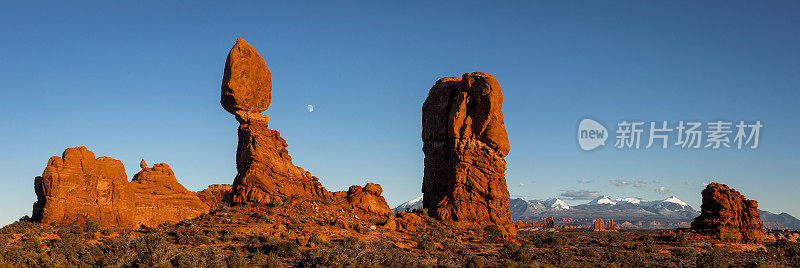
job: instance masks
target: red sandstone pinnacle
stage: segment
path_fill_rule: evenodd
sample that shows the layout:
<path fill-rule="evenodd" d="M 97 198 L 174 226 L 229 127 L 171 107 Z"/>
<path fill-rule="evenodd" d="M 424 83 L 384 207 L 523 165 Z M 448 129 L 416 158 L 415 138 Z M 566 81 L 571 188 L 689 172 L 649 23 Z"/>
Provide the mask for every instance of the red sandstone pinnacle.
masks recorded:
<path fill-rule="evenodd" d="M 465 226 L 496 224 L 506 234 L 514 236 L 516 232 L 509 210 L 509 195 L 504 175 L 506 163 L 504 159 L 510 148 L 504 122 L 502 110 L 503 96 L 498 82 L 488 73 L 475 72 L 463 74 L 462 78 L 454 77 L 442 78 L 432 87 L 422 109 L 422 128 L 423 150 L 425 154 L 425 168 L 422 191 L 424 195 L 424 205 L 430 216 L 446 223 Z"/>
<path fill-rule="evenodd" d="M 546 229 L 550 228 L 554 228 L 556 227 L 554 221 L 555 220 L 551 217 L 549 217 L 543 222 L 542 227 L 542 228 Z"/>
<path fill-rule="evenodd" d="M 255 113 L 260 113 L 267 110 L 271 102 L 271 93 L 272 87 L 271 74 L 264 60 L 252 46 L 242 38 L 238 38 L 236 43 L 230 51 L 226 61 L 221 89 L 221 104 L 225 110 L 233 114 L 239 111 L 243 111 Z"/>
<path fill-rule="evenodd" d="M 606 231 L 606 226 L 602 219 L 598 218 L 594 220 L 593 232 L 594 231 Z"/>
<path fill-rule="evenodd" d="M 762 244 L 765 234 L 758 209 L 758 205 L 756 201 L 747 199 L 737 191 L 728 187 L 727 185 L 713 182 L 702 191 L 702 196 L 701 215 L 694 219 L 691 225 L 693 230 L 710 235 L 715 238 L 726 242 L 752 244 Z"/>
<path fill-rule="evenodd" d="M 153 226 L 168 221 L 175 222 L 196 217 L 208 211 L 208 206 L 202 203 L 193 192 L 187 190 L 177 182 L 171 169 L 165 164 L 158 164 L 148 169 L 143 161 L 144 169 L 135 175 L 133 181 L 128 183 L 123 164 L 119 161 L 108 157 L 95 158 L 94 154 L 84 146 L 66 149 L 61 157 L 51 157 L 41 177 L 35 178 L 35 189 L 37 196 L 33 212 L 33 219 L 44 223 L 67 224 L 91 220 L 106 226 L 133 228 L 143 225 Z"/>

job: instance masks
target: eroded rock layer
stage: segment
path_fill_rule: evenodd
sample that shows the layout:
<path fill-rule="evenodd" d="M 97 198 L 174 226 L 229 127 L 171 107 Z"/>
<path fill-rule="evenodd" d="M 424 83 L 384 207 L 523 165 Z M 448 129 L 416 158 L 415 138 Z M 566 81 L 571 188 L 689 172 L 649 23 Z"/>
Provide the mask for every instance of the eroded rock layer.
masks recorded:
<path fill-rule="evenodd" d="M 128 182 L 123 164 L 118 160 L 108 157 L 95 158 L 94 154 L 84 146 L 65 149 L 61 157 L 55 156 L 50 158 L 42 176 L 35 179 L 35 190 L 37 197 L 33 210 L 33 219 L 45 223 L 66 224 L 93 221 L 105 226 L 133 228 L 143 225 L 153 226 L 167 221 L 174 222 L 196 217 L 208 211 L 208 206 L 199 200 L 195 193 L 187 190 L 177 182 L 171 169 L 165 164 L 157 164 L 151 169 L 142 161 L 143 170 L 136 174 L 132 182 Z"/>
<path fill-rule="evenodd" d="M 694 219 L 691 225 L 693 230 L 710 235 L 717 239 L 728 242 L 736 243 L 757 244 L 762 244 L 765 234 L 764 227 L 760 217 L 757 201 L 747 199 L 737 191 L 728 187 L 727 185 L 713 182 L 702 191 L 702 196 L 701 215 Z"/>
<path fill-rule="evenodd" d="M 506 164 L 504 158 L 509 152 L 510 146 L 505 128 L 502 110 L 503 96 L 498 82 L 489 74 L 480 72 L 464 74 L 461 78 L 455 77 L 442 78 L 432 87 L 422 109 L 422 128 L 423 150 L 425 154 L 425 166 L 422 190 L 424 197 L 424 207 L 428 209 L 429 215 L 444 222 L 463 226 L 496 224 L 504 233 L 514 236 L 516 232 L 509 210 L 509 196 L 504 175 Z"/>

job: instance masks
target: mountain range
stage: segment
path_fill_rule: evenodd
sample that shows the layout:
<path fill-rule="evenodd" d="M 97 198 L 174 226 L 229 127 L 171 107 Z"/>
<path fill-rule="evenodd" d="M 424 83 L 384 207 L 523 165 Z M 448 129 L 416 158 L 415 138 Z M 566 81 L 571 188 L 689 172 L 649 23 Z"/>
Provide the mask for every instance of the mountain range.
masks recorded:
<path fill-rule="evenodd" d="M 510 212 L 514 220 L 531 220 L 540 222 L 548 217 L 553 217 L 557 225 L 589 225 L 597 218 L 612 220 L 622 228 L 660 229 L 689 227 L 693 219 L 700 214 L 697 210 L 674 196 L 660 200 L 648 201 L 641 198 L 614 198 L 607 196 L 600 196 L 584 204 L 572 206 L 557 198 L 552 198 L 545 200 L 527 200 L 520 198 L 510 199 Z M 786 213 L 777 214 L 766 211 L 760 210 L 761 219 L 766 228 L 800 230 L 800 220 Z M 419 197 L 401 204 L 393 209 L 393 211 L 409 211 L 423 207 L 423 196 Z"/>

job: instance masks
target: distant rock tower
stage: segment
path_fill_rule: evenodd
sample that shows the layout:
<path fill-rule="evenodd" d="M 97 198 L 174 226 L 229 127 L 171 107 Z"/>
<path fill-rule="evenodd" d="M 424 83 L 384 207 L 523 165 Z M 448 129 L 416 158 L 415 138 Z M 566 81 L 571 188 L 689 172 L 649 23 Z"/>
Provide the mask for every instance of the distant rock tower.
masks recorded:
<path fill-rule="evenodd" d="M 757 201 L 747 199 L 737 191 L 728 187 L 727 185 L 713 182 L 702 191 L 702 196 L 701 215 L 694 219 L 691 225 L 693 230 L 710 235 L 715 238 L 727 242 L 753 244 L 762 244 L 765 235 L 763 223 L 760 218 Z"/>
<path fill-rule="evenodd" d="M 422 109 L 422 135 L 425 167 L 422 187 L 424 205 L 430 216 L 446 223 L 468 227 L 475 226 L 496 225 L 507 235 L 513 236 L 517 234 L 509 211 L 509 195 L 504 174 L 506 167 L 505 157 L 509 152 L 510 147 L 504 123 L 502 110 L 503 96 L 498 82 L 489 74 L 480 72 L 464 74 L 461 78 L 455 77 L 442 78 L 432 87 Z"/>

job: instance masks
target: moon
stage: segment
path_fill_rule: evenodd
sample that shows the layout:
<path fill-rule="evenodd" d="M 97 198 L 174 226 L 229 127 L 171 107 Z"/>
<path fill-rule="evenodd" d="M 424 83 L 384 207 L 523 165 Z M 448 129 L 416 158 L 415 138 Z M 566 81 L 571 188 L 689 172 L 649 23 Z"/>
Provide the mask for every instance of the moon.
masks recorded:
<path fill-rule="evenodd" d="M 307 105 L 306 109 L 307 109 L 308 112 L 313 112 L 314 108 L 314 106 L 312 105 Z"/>

